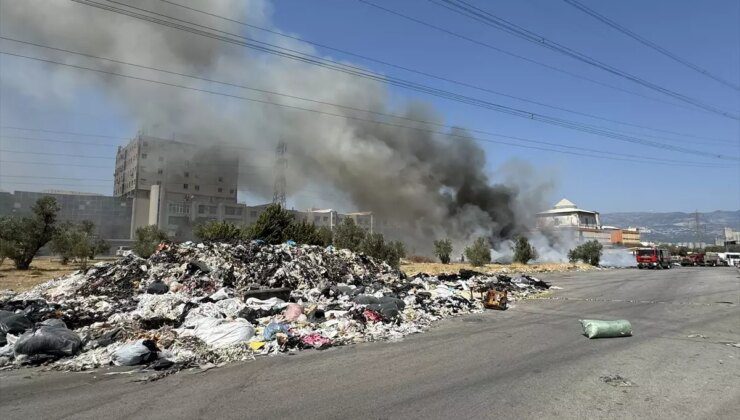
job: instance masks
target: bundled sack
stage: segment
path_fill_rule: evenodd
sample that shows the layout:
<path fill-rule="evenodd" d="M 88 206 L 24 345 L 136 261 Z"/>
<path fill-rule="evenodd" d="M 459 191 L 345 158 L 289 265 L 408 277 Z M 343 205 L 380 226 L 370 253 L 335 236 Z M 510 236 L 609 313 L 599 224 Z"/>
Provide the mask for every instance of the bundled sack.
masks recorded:
<path fill-rule="evenodd" d="M 626 320 L 615 320 L 611 321 L 601 320 L 593 320 L 585 319 L 580 321 L 584 331 L 584 335 L 591 339 L 594 338 L 607 338 L 628 336 L 632 336 L 632 328 L 630 322 Z"/>
<path fill-rule="evenodd" d="M 82 341 L 78 334 L 57 323 L 49 323 L 52 325 L 39 325 L 35 328 L 22 334 L 17 340 L 15 344 L 14 351 L 16 355 L 23 355 L 30 356 L 45 355 L 57 357 L 63 357 L 72 356 L 78 353 L 82 346 Z"/>
<path fill-rule="evenodd" d="M 141 339 L 135 342 L 126 344 L 118 348 L 111 356 L 112 363 L 118 366 L 132 366 L 149 363 L 157 359 L 159 350 L 153 340 Z"/>
<path fill-rule="evenodd" d="M 254 328 L 249 321 L 242 319 L 229 320 L 225 319 L 210 317 L 200 317 L 188 322 L 188 326 L 193 326 L 193 329 L 185 328 L 179 330 L 181 334 L 194 336 L 200 339 L 210 346 L 216 348 L 223 348 L 245 343 L 254 336 L 255 332 Z"/>

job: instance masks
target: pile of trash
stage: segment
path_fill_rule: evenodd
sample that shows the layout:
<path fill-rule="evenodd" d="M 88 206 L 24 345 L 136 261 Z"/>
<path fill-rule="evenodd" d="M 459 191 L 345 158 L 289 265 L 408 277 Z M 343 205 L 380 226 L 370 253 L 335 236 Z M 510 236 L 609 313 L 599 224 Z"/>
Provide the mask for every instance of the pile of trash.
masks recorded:
<path fill-rule="evenodd" d="M 61 370 L 82 370 L 108 365 L 145 365 L 154 370 L 166 370 L 247 360 L 254 356 L 380 340 L 396 339 L 425 330 L 435 321 L 456 315 L 484 311 L 483 295 L 490 290 L 506 292 L 511 301 L 548 288 L 548 284 L 530 276 L 492 276 L 464 270 L 457 274 L 433 276 L 423 274 L 407 277 L 384 262 L 346 250 L 292 244 L 268 245 L 256 241 L 242 244 L 192 243 L 165 245 L 147 260 L 130 253 L 113 262 L 101 262 L 88 269 L 56 279 L 19 294 L 8 291 L 0 293 L 0 367 L 12 367 L 43 363 Z"/>

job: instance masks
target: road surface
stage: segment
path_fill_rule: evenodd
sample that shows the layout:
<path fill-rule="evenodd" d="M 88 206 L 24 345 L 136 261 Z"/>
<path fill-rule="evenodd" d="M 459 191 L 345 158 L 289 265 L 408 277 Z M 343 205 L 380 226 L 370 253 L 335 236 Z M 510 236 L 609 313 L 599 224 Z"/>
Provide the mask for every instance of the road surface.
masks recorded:
<path fill-rule="evenodd" d="M 432 418 L 736 418 L 740 410 L 740 349 L 727 344 L 740 342 L 740 274 L 736 268 L 694 268 L 643 270 L 632 269 L 541 275 L 563 289 L 552 292 L 551 299 L 518 302 L 507 312 L 492 311 L 443 321 L 430 331 L 393 343 L 374 343 L 260 359 L 200 373 L 182 372 L 152 383 L 134 382 L 129 375 L 105 375 L 106 369 L 90 373 L 41 372 L 29 369 L 0 373 L 0 412 L 3 419 L 66 418 Z M 579 318 L 625 318 L 633 322 L 634 337 L 590 340 L 582 335 Z M 625 382 L 608 383 L 602 378 L 618 374 Z"/>

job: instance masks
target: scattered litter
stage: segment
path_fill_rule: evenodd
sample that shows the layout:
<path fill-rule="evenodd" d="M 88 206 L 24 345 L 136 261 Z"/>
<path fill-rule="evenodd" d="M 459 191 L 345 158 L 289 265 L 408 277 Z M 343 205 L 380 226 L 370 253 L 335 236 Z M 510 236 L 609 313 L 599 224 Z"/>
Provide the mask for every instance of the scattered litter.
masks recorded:
<path fill-rule="evenodd" d="M 489 309 L 503 310 L 507 309 L 507 303 L 508 299 L 507 292 L 505 291 L 489 290 L 484 301 L 484 306 Z"/>
<path fill-rule="evenodd" d="M 630 387 L 637 386 L 633 382 L 619 375 L 615 374 L 615 375 L 602 376 L 600 378 L 603 382 L 612 386 L 619 387 Z"/>
<path fill-rule="evenodd" d="M 607 338 L 628 336 L 632 336 L 632 328 L 630 322 L 626 320 L 615 320 L 611 321 L 599 320 L 593 320 L 585 319 L 580 321 L 582 325 L 584 333 L 588 338 Z"/>
<path fill-rule="evenodd" d="M 0 349 L 0 368 L 21 366 L 18 337 L 57 331 L 76 345 L 60 350 L 47 343 L 44 351 L 55 355 L 48 363 L 52 369 L 80 371 L 112 364 L 130 366 L 139 365 L 165 373 L 195 367 L 205 370 L 228 363 L 253 359 L 255 355 L 266 355 L 303 349 L 315 349 L 382 340 L 398 340 L 408 335 L 425 331 L 436 321 L 458 315 L 484 312 L 484 296 L 497 296 L 498 308 L 510 306 L 512 302 L 548 289 L 550 285 L 532 276 L 491 275 L 468 270 L 455 274 L 426 275 L 422 273 L 407 277 L 384 262 L 348 250 L 294 244 L 270 245 L 253 241 L 236 244 L 197 244 L 189 242 L 163 246 L 147 260 L 128 253 L 115 261 L 98 263 L 91 267 L 37 286 L 23 293 L 5 292 L 0 295 L 0 335 L 6 342 Z"/>

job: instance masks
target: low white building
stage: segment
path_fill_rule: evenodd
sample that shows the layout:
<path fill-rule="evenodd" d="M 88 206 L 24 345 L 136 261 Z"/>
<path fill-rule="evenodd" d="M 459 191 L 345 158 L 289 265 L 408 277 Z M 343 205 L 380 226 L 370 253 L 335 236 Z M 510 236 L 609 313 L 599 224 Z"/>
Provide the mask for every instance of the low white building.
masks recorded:
<path fill-rule="evenodd" d="M 580 227 L 594 229 L 601 229 L 601 224 L 598 212 L 580 209 L 573 203 L 564 198 L 551 209 L 537 214 L 537 228 L 576 228 Z"/>
<path fill-rule="evenodd" d="M 561 235 L 570 236 L 575 242 L 583 242 L 595 240 L 605 245 L 612 245 L 612 232 L 619 228 L 604 229 L 601 224 L 599 213 L 595 211 L 586 210 L 578 208 L 576 204 L 564 198 L 551 209 L 537 214 L 537 229 L 544 230 L 558 231 Z"/>

